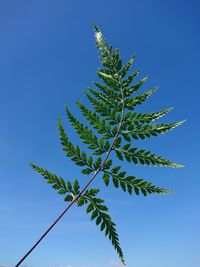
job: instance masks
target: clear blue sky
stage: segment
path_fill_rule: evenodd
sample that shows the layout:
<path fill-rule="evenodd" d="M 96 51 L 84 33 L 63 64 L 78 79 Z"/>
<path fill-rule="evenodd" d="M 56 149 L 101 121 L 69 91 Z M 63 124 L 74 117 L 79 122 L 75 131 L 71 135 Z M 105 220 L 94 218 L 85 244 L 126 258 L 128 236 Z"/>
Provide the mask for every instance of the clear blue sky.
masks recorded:
<path fill-rule="evenodd" d="M 174 121 L 187 118 L 187 123 L 180 127 L 157 138 L 138 144 L 177 162 L 185 164 L 186 168 L 178 169 L 126 166 L 130 174 L 152 181 L 158 185 L 176 190 L 176 195 L 141 197 L 131 197 L 112 188 L 105 189 L 100 177 L 93 183 L 100 186 L 114 220 L 117 224 L 121 242 L 125 254 L 128 267 L 200 267 L 200 245 L 199 148 L 199 85 L 200 39 L 199 32 L 200 22 L 198 1 L 190 0 L 180 1 L 136 0 L 116 1 L 112 0 L 92 1 L 63 0 L 59 1 L 52 0 L 16 1 L 2 0 L 0 4 L 0 123 L 1 127 L 0 150 L 0 265 L 13 266 L 60 212 L 65 206 L 61 196 L 57 195 L 43 179 L 28 166 L 28 162 L 35 163 L 69 179 L 79 178 L 84 185 L 88 177 L 80 175 L 80 169 L 64 156 L 58 139 L 57 118 L 59 114 L 75 144 L 79 142 L 64 116 L 64 104 L 68 103 L 73 112 L 78 112 L 74 102 L 79 99 L 87 103 L 82 90 L 91 84 L 96 78 L 95 70 L 99 65 L 94 41 L 92 25 L 94 21 L 100 26 L 108 41 L 121 50 L 121 54 L 125 62 L 136 51 L 137 57 L 134 67 L 141 69 L 141 77 L 148 73 L 149 79 L 142 90 L 148 89 L 153 85 L 160 85 L 159 91 L 141 107 L 140 111 L 155 111 L 171 106 L 176 108 L 162 121 Z M 110 243 L 85 214 L 85 209 L 73 207 L 22 266 L 36 267 L 121 267 L 117 256 Z"/>

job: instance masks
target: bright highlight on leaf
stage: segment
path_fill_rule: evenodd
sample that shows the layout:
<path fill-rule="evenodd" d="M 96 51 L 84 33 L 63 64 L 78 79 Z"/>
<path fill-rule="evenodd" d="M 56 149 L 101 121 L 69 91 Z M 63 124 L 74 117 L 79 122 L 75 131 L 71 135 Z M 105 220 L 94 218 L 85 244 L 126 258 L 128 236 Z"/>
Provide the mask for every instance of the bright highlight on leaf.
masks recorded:
<path fill-rule="evenodd" d="M 42 175 L 46 180 L 59 194 L 64 195 L 64 200 L 71 203 L 76 202 L 79 207 L 86 206 L 86 211 L 100 228 L 109 239 L 124 265 L 125 265 L 124 255 L 119 242 L 119 238 L 115 224 L 108 213 L 108 209 L 103 200 L 98 197 L 99 188 L 88 188 L 89 185 L 98 174 L 102 174 L 102 178 L 106 186 L 112 185 L 117 188 L 132 195 L 137 195 L 162 194 L 173 193 L 173 191 L 156 186 L 142 178 L 137 178 L 132 174 L 128 174 L 127 171 L 123 170 L 121 165 L 115 165 L 113 157 L 110 159 L 110 154 L 116 155 L 116 161 L 128 161 L 131 165 L 138 164 L 149 166 L 163 166 L 175 168 L 180 168 L 184 166 L 174 162 L 147 150 L 137 147 L 137 140 L 151 138 L 167 132 L 181 125 L 185 121 L 181 121 L 170 123 L 155 123 L 154 121 L 159 119 L 171 111 L 172 107 L 160 111 L 145 113 L 141 113 L 135 110 L 137 106 L 143 104 L 159 88 L 155 87 L 140 94 L 136 94 L 148 78 L 145 77 L 138 81 L 135 81 L 140 72 L 136 70 L 129 74 L 132 65 L 135 59 L 135 53 L 125 65 L 123 65 L 119 50 L 113 48 L 107 44 L 105 39 L 98 27 L 94 25 L 96 44 L 102 66 L 97 72 L 100 81 L 94 83 L 94 88 L 90 88 L 84 93 L 93 107 L 92 111 L 87 105 L 77 100 L 77 105 L 86 120 L 87 125 L 80 121 L 71 113 L 69 108 L 66 106 L 66 115 L 69 121 L 82 141 L 89 149 L 87 153 L 78 146 L 80 145 L 74 145 L 69 139 L 59 117 L 58 120 L 59 135 L 61 143 L 66 156 L 70 158 L 74 163 L 80 167 L 83 174 L 93 176 L 82 190 L 78 179 L 67 180 L 31 163 L 32 168 Z"/>

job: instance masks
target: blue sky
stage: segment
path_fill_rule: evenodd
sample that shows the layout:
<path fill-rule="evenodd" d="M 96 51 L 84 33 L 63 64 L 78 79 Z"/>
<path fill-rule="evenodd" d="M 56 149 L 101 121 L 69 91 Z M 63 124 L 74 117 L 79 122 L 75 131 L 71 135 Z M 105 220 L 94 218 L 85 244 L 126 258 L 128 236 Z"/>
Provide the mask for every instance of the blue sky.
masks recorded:
<path fill-rule="evenodd" d="M 157 138 L 153 138 L 138 144 L 168 158 L 186 165 L 184 169 L 153 168 L 125 165 L 130 174 L 149 180 L 158 185 L 176 190 L 176 195 L 141 197 L 131 197 L 112 188 L 105 189 L 100 176 L 93 183 L 100 187 L 113 219 L 117 224 L 121 242 L 125 255 L 128 267 L 196 267 L 200 265 L 199 196 L 199 111 L 199 66 L 200 58 L 199 49 L 200 41 L 199 32 L 200 20 L 198 15 L 199 5 L 198 1 L 155 1 L 142 0 L 110 1 L 57 1 L 53 0 L 17 1 L 0 1 L 0 120 L 1 124 L 0 153 L 0 265 L 13 266 L 63 209 L 66 204 L 39 175 L 31 170 L 27 163 L 31 161 L 68 179 L 79 178 L 83 186 L 88 177 L 80 175 L 80 169 L 64 156 L 58 139 L 57 118 L 59 114 L 65 124 L 68 133 L 75 143 L 80 142 L 64 116 L 64 104 L 68 103 L 71 110 L 81 119 L 74 102 L 78 99 L 87 103 L 82 91 L 96 79 L 95 73 L 99 63 L 95 47 L 92 25 L 94 21 L 98 24 L 107 38 L 108 42 L 119 48 L 124 62 L 136 51 L 137 55 L 134 67 L 141 69 L 141 76 L 148 74 L 149 78 L 142 91 L 158 84 L 160 88 L 138 111 L 156 111 L 171 106 L 176 108 L 162 120 L 173 121 L 188 118 L 187 123 L 176 129 Z M 110 243 L 90 221 L 84 209 L 73 207 L 57 226 L 27 259 L 23 266 L 36 267 L 121 267 L 118 258 Z"/>

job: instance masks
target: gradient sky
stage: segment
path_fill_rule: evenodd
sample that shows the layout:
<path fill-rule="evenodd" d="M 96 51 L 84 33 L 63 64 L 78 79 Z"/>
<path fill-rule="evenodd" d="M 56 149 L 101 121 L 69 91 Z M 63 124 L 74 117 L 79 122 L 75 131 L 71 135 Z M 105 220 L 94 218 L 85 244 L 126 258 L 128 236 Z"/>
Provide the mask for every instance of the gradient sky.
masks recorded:
<path fill-rule="evenodd" d="M 110 213 L 117 226 L 128 267 L 200 267 L 200 217 L 199 206 L 200 202 L 199 191 L 200 184 L 199 173 L 199 103 L 200 95 L 199 90 L 200 34 L 199 1 L 189 0 L 182 1 L 130 0 L 121 1 L 115 0 L 90 1 L 66 0 L 48 0 L 20 1 L 1 0 L 0 5 L 0 121 L 1 125 L 0 152 L 0 265 L 13 266 L 63 209 L 66 204 L 37 173 L 32 170 L 27 163 L 32 162 L 68 179 L 80 178 L 82 186 L 89 178 L 80 174 L 80 169 L 64 156 L 58 139 L 57 118 L 60 115 L 73 142 L 80 143 L 64 115 L 64 104 L 68 103 L 72 113 L 78 110 L 74 102 L 78 99 L 88 103 L 82 91 L 96 79 L 96 70 L 99 64 L 95 46 L 92 26 L 94 21 L 100 26 L 109 43 L 120 49 L 124 63 L 135 51 L 137 55 L 134 67 L 141 69 L 140 79 L 148 73 L 149 79 L 140 92 L 158 84 L 160 88 L 138 111 L 157 111 L 171 106 L 176 108 L 162 120 L 168 122 L 188 118 L 184 125 L 162 136 L 137 143 L 141 147 L 147 148 L 160 155 L 186 165 L 184 169 L 154 168 L 125 165 L 130 174 L 152 181 L 156 184 L 176 191 L 175 195 L 140 197 L 131 197 L 112 187 L 105 189 L 100 176 L 93 183 L 101 188 L 102 195 L 110 209 Z M 116 253 L 110 243 L 88 217 L 83 208 L 73 207 L 57 226 L 28 258 L 22 266 L 35 267 L 121 267 Z"/>

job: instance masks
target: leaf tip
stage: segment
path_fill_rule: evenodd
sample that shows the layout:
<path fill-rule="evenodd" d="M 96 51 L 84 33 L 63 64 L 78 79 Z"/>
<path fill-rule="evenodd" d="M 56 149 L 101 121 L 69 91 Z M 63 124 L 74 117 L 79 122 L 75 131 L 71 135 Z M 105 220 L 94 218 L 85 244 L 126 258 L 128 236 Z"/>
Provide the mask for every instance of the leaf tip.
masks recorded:
<path fill-rule="evenodd" d="M 28 164 L 31 168 L 36 169 L 36 165 L 35 165 L 32 163 L 28 163 Z"/>
<path fill-rule="evenodd" d="M 27 165 L 32 167 L 33 165 L 33 164 L 29 162 L 28 164 L 27 162 Z"/>
<path fill-rule="evenodd" d="M 93 22 L 94 31 L 96 32 L 100 32 L 100 30 L 96 23 L 97 22 Z"/>

